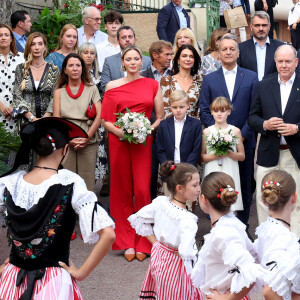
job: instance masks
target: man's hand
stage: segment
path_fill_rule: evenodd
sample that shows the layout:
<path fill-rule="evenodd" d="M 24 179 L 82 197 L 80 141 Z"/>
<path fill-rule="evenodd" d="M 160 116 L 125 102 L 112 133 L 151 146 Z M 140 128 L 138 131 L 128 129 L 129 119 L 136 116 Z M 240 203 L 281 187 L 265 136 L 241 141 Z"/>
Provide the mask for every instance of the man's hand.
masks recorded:
<path fill-rule="evenodd" d="M 267 2 L 265 1 L 263 1 L 263 9 L 266 13 L 268 9 L 268 7 Z"/>
<path fill-rule="evenodd" d="M 281 118 L 274 117 L 270 118 L 271 119 L 265 121 L 264 124 L 264 129 L 267 130 L 271 131 L 278 130 L 279 126 L 283 124 L 284 124 L 283 119 Z"/>
<path fill-rule="evenodd" d="M 296 124 L 292 124 L 284 123 L 278 126 L 278 133 L 279 133 L 284 136 L 288 136 L 297 134 L 298 132 L 298 128 Z"/>

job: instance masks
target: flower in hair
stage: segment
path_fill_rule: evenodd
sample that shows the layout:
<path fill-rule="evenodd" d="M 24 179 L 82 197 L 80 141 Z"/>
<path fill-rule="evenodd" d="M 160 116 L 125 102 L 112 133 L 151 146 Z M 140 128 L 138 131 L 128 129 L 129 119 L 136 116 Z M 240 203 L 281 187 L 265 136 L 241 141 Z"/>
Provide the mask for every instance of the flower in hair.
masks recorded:
<path fill-rule="evenodd" d="M 238 191 L 235 192 L 238 196 L 239 192 Z"/>
<path fill-rule="evenodd" d="M 220 198 L 221 196 L 221 194 L 217 194 L 217 198 Z"/>
<path fill-rule="evenodd" d="M 229 185 L 227 185 L 228 191 L 231 192 L 235 190 Z"/>
<path fill-rule="evenodd" d="M 55 142 L 51 135 L 48 134 L 47 137 L 51 142 L 53 149 L 54 150 L 56 150 L 56 147 Z"/>
<path fill-rule="evenodd" d="M 279 187 L 280 185 L 280 183 L 275 181 L 274 182 L 272 181 L 267 181 L 269 182 L 265 182 L 262 186 L 262 188 L 266 188 L 264 187 L 268 184 L 272 184 Z"/>
<path fill-rule="evenodd" d="M 220 188 L 220 192 L 224 191 L 223 190 L 223 188 Z"/>
<path fill-rule="evenodd" d="M 174 163 L 170 168 L 170 170 L 175 170 L 176 167 Z"/>

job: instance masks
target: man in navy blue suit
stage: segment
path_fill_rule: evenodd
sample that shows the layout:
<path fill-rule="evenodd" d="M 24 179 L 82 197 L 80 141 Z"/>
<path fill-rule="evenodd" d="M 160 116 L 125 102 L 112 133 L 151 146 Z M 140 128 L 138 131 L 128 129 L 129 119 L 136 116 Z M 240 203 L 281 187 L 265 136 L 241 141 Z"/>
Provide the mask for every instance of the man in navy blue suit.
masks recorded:
<path fill-rule="evenodd" d="M 292 213 L 289 221 L 291 229 L 299 238 L 300 234 L 300 204 L 299 200 L 300 190 L 300 134 L 299 130 L 300 122 L 300 75 L 295 70 L 298 64 L 298 59 L 296 56 L 296 50 L 290 45 L 282 45 L 277 50 L 275 54 L 275 59 L 278 72 L 260 81 L 258 85 L 250 112 L 248 121 L 250 126 L 261 135 L 257 152 L 257 173 L 256 177 L 257 183 L 257 199 L 256 203 L 259 223 L 266 221 L 268 214 L 268 208 L 262 203 L 261 196 L 261 187 L 263 177 L 268 173 L 275 170 L 283 170 L 291 174 L 297 183 L 296 190 L 298 195 L 296 206 Z"/>
<path fill-rule="evenodd" d="M 181 28 L 186 28 L 186 27 L 190 28 L 190 18 L 187 13 L 185 9 L 181 5 L 182 0 L 173 0 L 161 9 L 158 15 L 157 26 L 156 30 L 160 40 L 170 41 L 173 45 L 176 32 Z"/>
<path fill-rule="evenodd" d="M 26 34 L 30 33 L 31 27 L 32 25 L 30 17 L 27 11 L 23 10 L 18 10 L 20 11 L 15 11 L 11 16 L 11 23 L 13 31 L 13 32 L 16 42 L 18 52 L 20 52 L 24 53 L 27 38 Z"/>
<path fill-rule="evenodd" d="M 233 107 L 231 114 L 228 118 L 227 122 L 237 127 L 241 130 L 245 151 L 245 161 L 239 162 L 242 194 L 244 210 L 238 212 L 237 216 L 243 223 L 248 224 L 251 202 L 252 198 L 251 191 L 251 176 L 253 168 L 253 155 L 255 147 L 255 137 L 254 132 L 249 126 L 247 122 L 251 103 L 255 92 L 258 81 L 257 75 L 255 72 L 242 68 L 237 65 L 237 60 L 239 56 L 239 49 L 235 36 L 231 35 L 226 35 L 221 39 L 219 47 L 219 55 L 222 62 L 222 67 L 218 70 L 205 76 L 203 82 L 200 97 L 200 117 L 202 123 L 206 128 L 214 124 L 214 120 L 210 112 L 209 106 L 216 97 L 223 96 L 231 100 Z"/>
<path fill-rule="evenodd" d="M 276 65 L 274 59 L 274 55 L 277 48 L 284 43 L 278 40 L 269 39 L 268 35 L 271 27 L 270 22 L 270 17 L 266 12 L 262 11 L 256 11 L 252 17 L 251 20 L 250 28 L 253 34 L 252 38 L 244 42 L 239 44 L 240 54 L 238 62 L 239 66 L 253 71 L 257 73 L 260 81 L 266 75 L 277 72 Z"/>

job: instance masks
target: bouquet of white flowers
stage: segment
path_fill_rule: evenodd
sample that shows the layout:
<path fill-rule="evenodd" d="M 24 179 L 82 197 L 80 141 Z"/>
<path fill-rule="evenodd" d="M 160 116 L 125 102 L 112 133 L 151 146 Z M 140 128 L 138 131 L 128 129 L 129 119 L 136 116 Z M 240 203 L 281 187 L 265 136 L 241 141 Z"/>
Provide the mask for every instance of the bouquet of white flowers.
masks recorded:
<path fill-rule="evenodd" d="M 233 146 L 237 145 L 238 141 L 237 138 L 238 137 L 233 135 L 232 129 L 227 130 L 219 128 L 216 133 L 211 133 L 206 137 L 206 141 L 208 148 L 210 151 L 214 151 L 216 156 L 221 156 L 226 155 L 228 150 L 233 151 L 234 151 Z M 222 158 L 220 158 L 218 162 L 218 163 L 221 167 L 223 160 L 222 162 Z"/>
<path fill-rule="evenodd" d="M 145 117 L 145 113 L 130 112 L 129 108 L 126 108 L 127 113 L 115 113 L 118 117 L 116 122 L 113 124 L 119 127 L 124 131 L 124 136 L 123 140 L 130 142 L 128 143 L 142 144 L 146 145 L 146 139 L 151 133 L 154 129 L 150 127 L 151 123 L 147 117 Z"/>

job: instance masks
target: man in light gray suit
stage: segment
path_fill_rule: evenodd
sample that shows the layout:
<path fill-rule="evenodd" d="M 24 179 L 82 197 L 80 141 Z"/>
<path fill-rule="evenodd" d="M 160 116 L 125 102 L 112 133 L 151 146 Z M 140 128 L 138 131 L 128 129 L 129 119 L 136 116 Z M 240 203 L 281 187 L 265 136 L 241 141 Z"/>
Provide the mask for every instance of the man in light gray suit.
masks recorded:
<path fill-rule="evenodd" d="M 124 77 L 124 73 L 121 68 L 121 53 L 119 53 L 106 58 L 104 62 L 101 78 L 101 87 L 102 93 L 104 93 L 106 86 L 108 82 L 114 80 Z M 129 45 L 135 45 L 136 39 L 134 29 L 129 26 L 123 26 L 119 28 L 117 34 L 117 38 L 120 44 L 121 52 Z M 151 65 L 151 61 L 150 57 L 143 55 L 143 61 L 142 70 L 148 69 L 146 68 Z"/>

